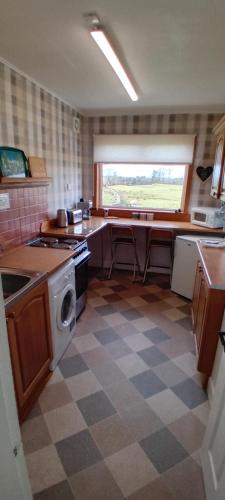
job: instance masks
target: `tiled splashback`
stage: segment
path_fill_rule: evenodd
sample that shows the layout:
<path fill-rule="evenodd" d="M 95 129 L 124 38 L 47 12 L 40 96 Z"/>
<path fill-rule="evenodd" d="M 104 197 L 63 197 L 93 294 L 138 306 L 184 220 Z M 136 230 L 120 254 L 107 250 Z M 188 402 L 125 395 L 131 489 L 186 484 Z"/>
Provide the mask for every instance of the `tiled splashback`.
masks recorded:
<path fill-rule="evenodd" d="M 190 206 L 199 205 L 212 205 L 216 202 L 209 196 L 211 179 L 209 179 L 203 184 L 196 174 L 196 167 L 199 165 L 208 166 L 213 164 L 214 157 L 215 153 L 216 139 L 212 132 L 213 128 L 222 116 L 222 114 L 159 114 L 157 115 L 147 115 L 87 117 L 83 119 L 82 135 L 83 137 L 83 162 L 84 166 L 83 173 L 83 193 L 88 200 L 92 195 L 93 175 L 93 134 L 169 134 L 197 134 L 197 141 L 192 186 L 190 202 Z"/>
<path fill-rule="evenodd" d="M 52 177 L 52 181 L 48 187 L 9 189 L 10 203 L 10 209 L 0 211 L 0 243 L 3 239 L 7 248 L 23 242 L 39 232 L 40 222 L 48 217 L 55 217 L 57 208 L 72 207 L 81 195 L 82 176 L 81 171 L 81 136 L 74 131 L 73 120 L 77 115 L 76 111 L 58 99 L 3 63 L 0 63 L 0 145 L 17 147 L 23 150 L 27 156 L 39 156 L 46 159 L 48 177 Z"/>
<path fill-rule="evenodd" d="M 47 187 L 41 187 L 29 188 L 9 189 L 9 193 L 10 209 L 0 211 L 0 241 L 1 249 L 3 250 L 20 244 L 39 233 L 40 225 L 41 221 L 47 218 L 48 214 L 47 191 Z"/>

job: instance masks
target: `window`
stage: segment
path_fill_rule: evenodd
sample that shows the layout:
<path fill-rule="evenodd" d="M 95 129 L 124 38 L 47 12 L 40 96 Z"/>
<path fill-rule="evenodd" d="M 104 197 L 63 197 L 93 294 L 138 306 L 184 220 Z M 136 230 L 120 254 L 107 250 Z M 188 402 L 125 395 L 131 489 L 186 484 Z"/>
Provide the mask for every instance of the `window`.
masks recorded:
<path fill-rule="evenodd" d="M 94 179 L 95 208 L 108 207 L 132 209 L 153 209 L 161 211 L 170 210 L 179 210 L 186 212 L 188 208 L 188 201 L 190 190 L 195 142 L 195 136 L 182 134 L 155 134 L 143 135 L 139 134 L 94 135 L 94 160 L 95 164 Z"/>
<path fill-rule="evenodd" d="M 109 164 L 103 163 L 101 166 L 101 176 L 100 205 L 103 207 L 152 209 L 165 210 L 174 210 L 183 209 L 183 204 L 186 176 L 188 168 L 186 165 L 167 164 Z"/>

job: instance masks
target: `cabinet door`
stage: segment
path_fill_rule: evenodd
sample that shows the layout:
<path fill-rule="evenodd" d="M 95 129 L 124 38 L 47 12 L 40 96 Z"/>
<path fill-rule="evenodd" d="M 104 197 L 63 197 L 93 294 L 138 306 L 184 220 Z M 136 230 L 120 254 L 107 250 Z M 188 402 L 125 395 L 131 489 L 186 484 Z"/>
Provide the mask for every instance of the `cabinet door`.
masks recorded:
<path fill-rule="evenodd" d="M 192 304 L 192 311 L 193 329 L 195 333 L 196 327 L 197 319 L 199 300 L 199 296 L 201 284 L 202 274 L 202 268 L 200 262 L 197 263 L 197 264 L 195 280 L 193 295 Z"/>
<path fill-rule="evenodd" d="M 224 157 L 224 142 L 225 138 L 224 134 L 221 134 L 218 139 L 217 142 L 215 157 L 213 172 L 211 188 L 211 196 L 218 198 L 220 195 L 221 183 L 222 169 Z"/>
<path fill-rule="evenodd" d="M 200 273 L 200 282 L 198 300 L 198 307 L 196 321 L 195 327 L 195 331 L 197 347 L 198 352 L 200 352 L 202 336 L 204 327 L 204 322 L 207 303 L 207 293 L 208 289 L 202 270 Z"/>
<path fill-rule="evenodd" d="M 8 313 L 8 331 L 14 378 L 19 414 L 23 419 L 23 415 L 35 400 L 49 372 L 49 366 L 52 356 L 51 333 L 49 316 L 48 293 L 47 283 L 42 283 L 25 295 Z"/>

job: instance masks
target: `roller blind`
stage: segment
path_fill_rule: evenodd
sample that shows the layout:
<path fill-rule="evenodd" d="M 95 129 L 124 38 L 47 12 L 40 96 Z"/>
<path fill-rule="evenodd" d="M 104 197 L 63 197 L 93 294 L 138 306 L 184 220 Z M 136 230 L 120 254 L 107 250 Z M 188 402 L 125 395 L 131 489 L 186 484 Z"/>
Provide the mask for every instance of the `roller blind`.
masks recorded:
<path fill-rule="evenodd" d="M 192 163 L 194 149 L 195 135 L 167 134 L 135 135 L 128 134 L 124 135 L 107 135 L 94 135 L 94 162 L 102 163 L 106 162 L 114 162 L 157 163 L 183 163 L 188 164 Z"/>

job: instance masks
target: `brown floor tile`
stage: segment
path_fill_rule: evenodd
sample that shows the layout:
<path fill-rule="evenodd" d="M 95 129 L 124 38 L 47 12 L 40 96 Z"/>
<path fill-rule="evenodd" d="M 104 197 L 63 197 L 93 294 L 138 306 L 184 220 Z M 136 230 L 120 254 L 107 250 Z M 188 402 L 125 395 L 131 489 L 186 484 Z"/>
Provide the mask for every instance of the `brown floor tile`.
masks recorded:
<path fill-rule="evenodd" d="M 187 451 L 191 454 L 197 449 L 201 447 L 203 438 L 205 431 L 205 426 L 201 423 L 199 419 L 190 412 L 186 415 L 178 419 L 172 423 L 168 426 L 170 430 L 181 443 Z"/>
<path fill-rule="evenodd" d="M 172 494 L 166 486 L 163 478 L 159 477 L 153 481 L 145 487 L 139 490 L 135 493 L 126 498 L 128 499 L 126 500 L 183 500 L 180 498 L 178 499 L 177 497 Z"/>
<path fill-rule="evenodd" d="M 25 454 L 31 453 L 48 445 L 52 442 L 46 423 L 43 416 L 41 415 L 25 421 L 22 426 L 21 430 L 23 445 Z"/>
<path fill-rule="evenodd" d="M 90 429 L 91 434 L 104 457 L 111 455 L 135 441 L 134 437 L 127 427 L 126 422 L 122 420 L 120 416 L 116 414 L 92 426 Z"/>
<path fill-rule="evenodd" d="M 51 385 L 47 385 L 44 389 L 39 398 L 39 404 L 42 410 L 42 412 L 46 412 L 54 409 L 58 407 L 63 406 L 71 402 L 72 402 L 72 398 L 65 382 L 64 381 L 62 382 L 56 383 Z"/>
<path fill-rule="evenodd" d="M 123 500 L 123 496 L 121 491 L 114 480 L 112 475 L 109 470 L 106 466 L 104 462 L 100 462 L 92 466 L 71 477 L 70 480 L 70 484 L 75 496 L 76 500 Z"/>
<path fill-rule="evenodd" d="M 188 458 L 165 473 L 164 474 L 165 483 L 169 490 L 175 495 L 177 499 L 186 500 L 205 500 L 205 495 L 202 476 L 201 468 L 197 464 L 192 458 Z"/>
<path fill-rule="evenodd" d="M 74 500 L 74 496 L 71 490 L 69 483 L 65 480 L 52 486 L 51 487 L 46 489 L 41 492 L 34 495 L 34 500 Z"/>

